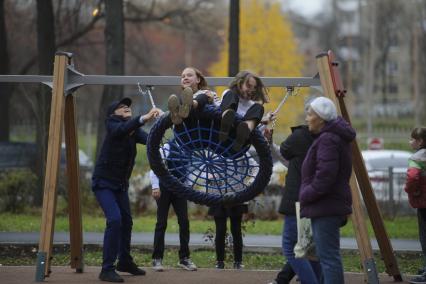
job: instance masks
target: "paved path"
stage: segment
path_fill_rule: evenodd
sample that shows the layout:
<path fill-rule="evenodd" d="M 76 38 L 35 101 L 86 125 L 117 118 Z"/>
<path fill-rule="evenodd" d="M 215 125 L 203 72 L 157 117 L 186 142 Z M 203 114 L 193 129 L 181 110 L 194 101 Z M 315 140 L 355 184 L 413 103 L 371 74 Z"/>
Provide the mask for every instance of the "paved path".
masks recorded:
<path fill-rule="evenodd" d="M 147 268 L 147 275 L 143 276 L 134 276 L 123 274 L 122 275 L 126 283 L 138 283 L 167 284 L 171 283 L 176 284 L 237 284 L 241 283 L 246 284 L 266 284 L 275 277 L 277 271 L 241 270 L 226 270 L 220 271 L 213 269 L 200 269 L 195 272 L 190 272 L 177 269 L 168 269 L 163 272 L 155 272 L 151 269 Z M 46 283 L 76 284 L 107 283 L 105 282 L 100 282 L 97 278 L 100 271 L 100 267 L 85 267 L 85 273 L 75 273 L 70 267 L 61 267 L 53 266 L 51 275 L 45 279 Z M 34 283 L 35 273 L 35 268 L 32 266 L 0 266 L 0 280 L 2 284 L 13 284 Z M 364 283 L 364 276 L 360 273 L 345 273 L 345 284 L 357 284 Z M 394 283 L 393 278 L 386 275 L 380 274 L 380 283 Z M 293 280 L 292 284 L 301 283 Z"/>
<path fill-rule="evenodd" d="M 246 249 L 255 251 L 280 250 L 281 246 L 281 236 L 271 235 L 246 235 L 244 238 L 244 245 Z M 6 232 L 0 232 L 0 244 L 38 244 L 40 234 L 37 232 L 22 233 Z M 419 241 L 415 240 L 392 239 L 391 241 L 394 251 L 409 251 L 420 252 L 421 249 Z M 132 238 L 132 245 L 141 245 L 152 246 L 153 240 L 153 233 L 133 233 Z M 203 234 L 191 234 L 190 243 L 190 247 L 211 247 L 213 246 L 211 242 L 205 240 Z M 86 232 L 83 237 L 84 243 L 87 244 L 102 244 L 103 238 L 103 233 Z M 61 232 L 54 233 L 54 244 L 69 244 L 69 233 Z M 356 241 L 354 238 L 341 238 L 341 249 L 358 249 Z M 167 233 L 165 241 L 167 246 L 179 246 L 179 235 L 175 233 Z M 373 250 L 379 250 L 376 239 L 371 239 Z"/>

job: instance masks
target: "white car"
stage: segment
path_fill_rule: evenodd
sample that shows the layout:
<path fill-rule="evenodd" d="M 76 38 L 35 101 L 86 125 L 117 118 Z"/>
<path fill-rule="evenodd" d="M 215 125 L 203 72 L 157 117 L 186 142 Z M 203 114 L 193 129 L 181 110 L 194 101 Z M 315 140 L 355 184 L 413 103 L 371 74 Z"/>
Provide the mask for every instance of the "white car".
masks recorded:
<path fill-rule="evenodd" d="M 408 164 L 408 159 L 413 154 L 407 151 L 395 150 L 367 150 L 362 152 L 362 154 L 375 195 L 378 201 L 389 201 L 393 198 L 394 202 L 407 201 L 408 197 L 404 189 Z M 392 176 L 392 183 L 390 180 L 390 176 Z M 390 193 L 391 189 L 393 192 L 392 196 Z"/>

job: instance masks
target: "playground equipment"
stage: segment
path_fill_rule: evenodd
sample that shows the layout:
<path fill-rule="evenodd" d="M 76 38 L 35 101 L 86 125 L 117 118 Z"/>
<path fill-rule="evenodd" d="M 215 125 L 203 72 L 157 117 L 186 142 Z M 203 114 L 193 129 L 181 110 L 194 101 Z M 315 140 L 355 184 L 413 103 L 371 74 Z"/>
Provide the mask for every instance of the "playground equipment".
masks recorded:
<path fill-rule="evenodd" d="M 47 158 L 42 217 L 39 246 L 36 268 L 36 281 L 43 281 L 51 272 L 50 268 L 51 264 L 57 190 L 57 185 L 63 122 L 65 126 L 65 135 L 69 201 L 71 265 L 78 272 L 83 272 L 84 268 L 83 257 L 83 247 L 79 181 L 79 170 L 74 91 L 83 85 L 135 85 L 140 84 L 144 86 L 175 86 L 180 85 L 180 77 L 116 76 L 92 75 L 84 75 L 75 70 L 72 61 L 72 54 L 62 52 L 58 52 L 55 57 L 54 70 L 54 76 L 13 75 L 0 75 L 0 82 L 40 83 L 52 86 L 52 97 Z M 353 210 L 352 219 L 355 229 L 356 237 L 366 278 L 367 283 L 379 283 L 376 266 L 363 214 L 360 192 L 361 191 L 380 249 L 386 268 L 387 273 L 393 276 L 396 282 L 402 279 L 390 241 L 386 232 L 357 142 L 353 141 L 353 149 L 354 173 L 350 179 L 353 201 Z M 265 85 L 271 87 L 315 87 L 322 86 L 324 95 L 334 100 L 341 114 L 346 120 L 351 121 L 344 102 L 345 91 L 342 85 L 338 70 L 338 65 L 335 61 L 332 52 L 317 55 L 318 76 L 305 78 L 273 78 L 267 77 L 261 78 Z M 219 78 L 207 77 L 209 86 L 227 86 L 233 78 L 224 77 Z"/>

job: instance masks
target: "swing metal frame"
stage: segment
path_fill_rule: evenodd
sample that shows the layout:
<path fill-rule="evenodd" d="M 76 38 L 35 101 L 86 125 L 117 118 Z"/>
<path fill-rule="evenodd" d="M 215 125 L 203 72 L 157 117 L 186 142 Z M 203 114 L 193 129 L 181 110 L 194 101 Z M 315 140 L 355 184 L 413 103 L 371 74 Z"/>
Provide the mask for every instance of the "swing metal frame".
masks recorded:
<path fill-rule="evenodd" d="M 57 52 L 55 56 L 53 76 L 25 75 L 0 75 L 0 83 L 41 83 L 52 87 L 52 96 L 44 193 L 39 245 L 36 266 L 36 281 L 40 282 L 50 275 L 51 271 L 52 250 L 54 229 L 58 177 L 62 137 L 62 129 L 65 125 L 65 136 L 69 202 L 71 267 L 81 273 L 84 269 L 83 256 L 82 219 L 81 213 L 79 177 L 79 166 L 74 92 L 80 87 L 87 85 L 135 85 L 139 84 L 147 86 L 180 86 L 180 76 L 162 76 L 158 77 L 146 76 L 120 76 L 98 75 L 84 75 L 76 70 L 72 61 L 73 54 L 65 52 Z M 353 144 L 354 171 L 350 182 L 353 200 L 353 209 L 352 220 L 367 283 L 379 283 L 376 266 L 362 208 L 361 192 L 371 221 L 388 274 L 393 276 L 395 281 L 402 281 L 401 274 L 377 204 L 359 148 L 355 140 Z M 331 51 L 317 56 L 316 60 L 319 74 L 313 77 L 276 78 L 266 77 L 261 78 L 267 87 L 322 87 L 324 95 L 334 100 L 342 116 L 350 122 L 343 97 L 346 92 L 343 87 L 339 75 L 338 66 Z M 227 86 L 233 78 L 225 77 L 206 77 L 209 86 Z"/>

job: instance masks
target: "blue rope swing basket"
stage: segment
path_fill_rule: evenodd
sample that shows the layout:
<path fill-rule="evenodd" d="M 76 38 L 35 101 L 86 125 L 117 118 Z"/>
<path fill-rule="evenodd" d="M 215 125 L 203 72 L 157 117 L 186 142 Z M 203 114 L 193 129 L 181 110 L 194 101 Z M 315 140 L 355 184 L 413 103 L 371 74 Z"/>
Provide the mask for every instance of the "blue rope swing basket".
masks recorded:
<path fill-rule="evenodd" d="M 272 161 L 270 149 L 261 132 L 256 128 L 249 137 L 249 143 L 239 151 L 232 150 L 234 139 L 233 135 L 222 143 L 218 142 L 218 126 L 220 122 L 221 114 L 220 110 L 213 107 L 203 111 L 196 119 L 192 113 L 192 124 L 185 120 L 179 128 L 174 127 L 168 113 L 159 118 L 150 131 L 147 143 L 147 155 L 152 170 L 158 177 L 163 188 L 171 191 L 193 202 L 204 205 L 231 204 L 249 201 L 262 192 L 269 183 L 272 172 Z M 173 135 L 172 139 L 164 137 L 168 129 L 172 129 Z M 255 154 L 248 151 L 251 144 L 254 148 Z"/>

